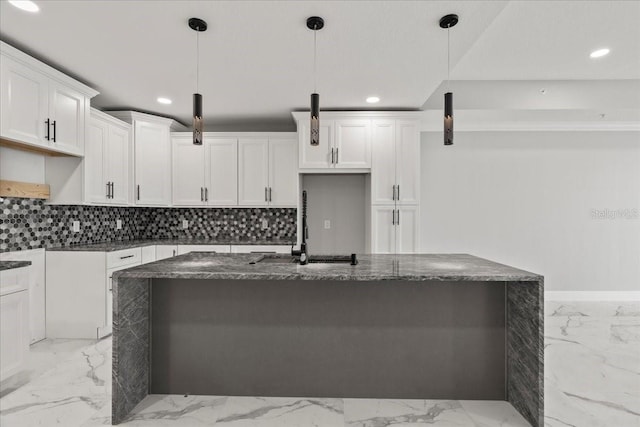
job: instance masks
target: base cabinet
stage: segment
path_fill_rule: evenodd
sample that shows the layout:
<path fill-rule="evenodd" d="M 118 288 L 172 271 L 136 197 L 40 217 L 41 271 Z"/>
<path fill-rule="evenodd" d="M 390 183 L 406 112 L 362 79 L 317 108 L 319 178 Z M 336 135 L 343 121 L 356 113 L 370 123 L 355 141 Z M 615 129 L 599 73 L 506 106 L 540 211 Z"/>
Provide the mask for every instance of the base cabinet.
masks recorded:
<path fill-rule="evenodd" d="M 46 297 L 47 309 L 46 316 L 47 338 L 76 338 L 99 339 L 111 333 L 112 305 L 111 283 L 112 275 L 115 271 L 141 264 L 141 247 L 119 251 L 110 252 L 50 251 L 46 254 L 47 266 L 46 270 L 47 290 Z"/>
<path fill-rule="evenodd" d="M 178 255 L 178 249 L 177 245 L 156 245 L 156 261 L 169 258 L 174 257 Z"/>
<path fill-rule="evenodd" d="M 0 296 L 0 382 L 19 372 L 23 369 L 29 349 L 29 337 L 28 290 L 24 290 Z"/>
<path fill-rule="evenodd" d="M 409 254 L 419 252 L 419 206 L 406 206 L 384 205 L 382 206 L 373 206 L 371 218 L 372 235 L 371 242 L 371 252 L 381 254 Z"/>
<path fill-rule="evenodd" d="M 29 308 L 29 340 L 31 344 L 46 338 L 45 301 L 46 296 L 45 275 L 45 249 L 35 249 L 26 251 L 8 252 L 0 254 L 0 260 L 21 260 L 30 261 L 32 264 L 24 269 L 17 269 L 16 273 L 24 270 L 28 271 L 28 278 L 26 280 L 28 292 Z M 2 273 L 9 274 L 13 270 L 9 270 Z"/>

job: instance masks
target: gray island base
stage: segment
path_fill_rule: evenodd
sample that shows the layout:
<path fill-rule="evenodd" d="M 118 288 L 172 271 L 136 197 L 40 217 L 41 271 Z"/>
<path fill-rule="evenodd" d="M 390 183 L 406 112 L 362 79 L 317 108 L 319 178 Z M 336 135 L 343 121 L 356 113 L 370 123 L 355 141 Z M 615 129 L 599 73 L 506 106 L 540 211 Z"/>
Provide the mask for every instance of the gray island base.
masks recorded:
<path fill-rule="evenodd" d="M 207 253 L 192 253 L 114 273 L 113 375 L 112 424 L 120 423 L 149 394 L 176 394 L 368 398 L 508 400 L 534 427 L 543 427 L 543 276 L 464 254 L 361 256 L 357 266 L 338 264 L 312 264 L 304 266 L 261 262 L 262 254 L 230 255 Z"/>

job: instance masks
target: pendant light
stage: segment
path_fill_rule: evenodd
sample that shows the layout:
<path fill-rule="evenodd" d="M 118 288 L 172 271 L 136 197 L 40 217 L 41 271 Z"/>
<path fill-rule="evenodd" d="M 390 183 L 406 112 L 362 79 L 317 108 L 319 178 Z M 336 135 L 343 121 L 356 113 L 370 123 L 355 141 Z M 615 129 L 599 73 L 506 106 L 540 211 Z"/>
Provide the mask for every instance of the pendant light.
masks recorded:
<path fill-rule="evenodd" d="M 202 96 L 199 92 L 199 33 L 207 30 L 207 24 L 204 20 L 197 18 L 190 18 L 188 22 L 190 28 L 197 32 L 196 51 L 196 92 L 193 96 L 193 145 L 202 145 L 203 141 L 203 124 L 202 101 Z"/>
<path fill-rule="evenodd" d="M 450 80 L 450 28 L 454 26 L 458 23 L 458 15 L 454 14 L 450 14 L 441 18 L 439 22 L 440 27 L 447 30 L 447 91 L 444 95 L 444 145 L 453 145 L 453 95 L 449 88 Z"/>
<path fill-rule="evenodd" d="M 311 94 L 310 117 L 310 144 L 313 146 L 318 146 L 320 141 L 319 128 L 319 95 L 317 92 L 316 62 L 317 54 L 317 31 L 324 27 L 324 22 L 323 18 L 316 16 L 312 16 L 306 20 L 307 28 L 314 31 L 314 93 Z"/>

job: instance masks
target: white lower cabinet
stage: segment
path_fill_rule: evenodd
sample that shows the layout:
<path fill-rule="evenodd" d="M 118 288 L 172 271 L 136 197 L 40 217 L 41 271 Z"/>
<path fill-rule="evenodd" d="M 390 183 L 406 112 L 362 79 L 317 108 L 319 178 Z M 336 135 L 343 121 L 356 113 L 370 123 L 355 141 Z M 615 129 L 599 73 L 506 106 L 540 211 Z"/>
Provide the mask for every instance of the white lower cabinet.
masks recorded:
<path fill-rule="evenodd" d="M 156 248 L 156 260 L 160 260 L 173 257 L 178 255 L 178 249 L 177 245 L 157 245 Z"/>
<path fill-rule="evenodd" d="M 111 279 L 113 272 L 141 264 L 141 247 L 111 252 L 55 251 L 48 251 L 46 255 L 47 264 L 46 271 L 47 290 L 46 297 L 46 318 L 47 338 L 80 338 L 99 339 L 111 333 L 112 294 Z"/>
<path fill-rule="evenodd" d="M 23 369 L 29 349 L 29 320 L 28 307 L 29 301 L 28 292 L 25 287 L 23 290 L 3 295 L 0 295 L 0 382 L 19 372 Z"/>
<path fill-rule="evenodd" d="M 226 253 L 230 253 L 230 245 L 178 245 L 178 255 L 180 255 L 192 252 L 203 252 Z"/>
<path fill-rule="evenodd" d="M 231 253 L 266 253 L 287 254 L 291 254 L 291 246 L 283 245 L 231 245 Z"/>
<path fill-rule="evenodd" d="M 156 247 L 157 246 L 153 245 L 152 246 L 148 246 L 144 247 L 141 248 L 141 263 L 144 264 L 156 261 Z"/>
<path fill-rule="evenodd" d="M 371 224 L 371 252 L 379 254 L 407 254 L 419 252 L 419 206 L 372 205 Z"/>
<path fill-rule="evenodd" d="M 45 304 L 45 249 L 35 249 L 31 250 L 12 252 L 8 252 L 0 254 L 0 260 L 23 260 L 30 261 L 31 265 L 25 269 L 28 271 L 28 283 L 29 315 L 29 326 L 30 344 L 42 340 L 46 338 Z M 9 270 L 2 273 L 7 274 L 13 270 Z M 18 272 L 24 269 L 17 269 Z"/>

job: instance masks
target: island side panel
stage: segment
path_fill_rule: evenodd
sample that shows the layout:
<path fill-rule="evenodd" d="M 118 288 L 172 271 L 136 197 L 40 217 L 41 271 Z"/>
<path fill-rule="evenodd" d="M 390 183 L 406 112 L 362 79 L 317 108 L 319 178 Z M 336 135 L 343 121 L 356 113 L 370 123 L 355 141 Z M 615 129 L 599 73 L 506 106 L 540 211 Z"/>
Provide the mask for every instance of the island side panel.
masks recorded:
<path fill-rule="evenodd" d="M 543 279 L 539 281 L 515 282 L 507 282 L 507 391 L 508 401 L 535 427 L 544 427 L 544 325 L 543 321 L 544 297 Z"/>
<path fill-rule="evenodd" d="M 150 358 L 150 279 L 128 278 L 115 278 L 113 285 L 113 356 L 112 367 L 113 371 L 112 380 L 112 424 L 118 424 L 123 421 L 133 408 L 148 395 L 149 386 Z"/>

